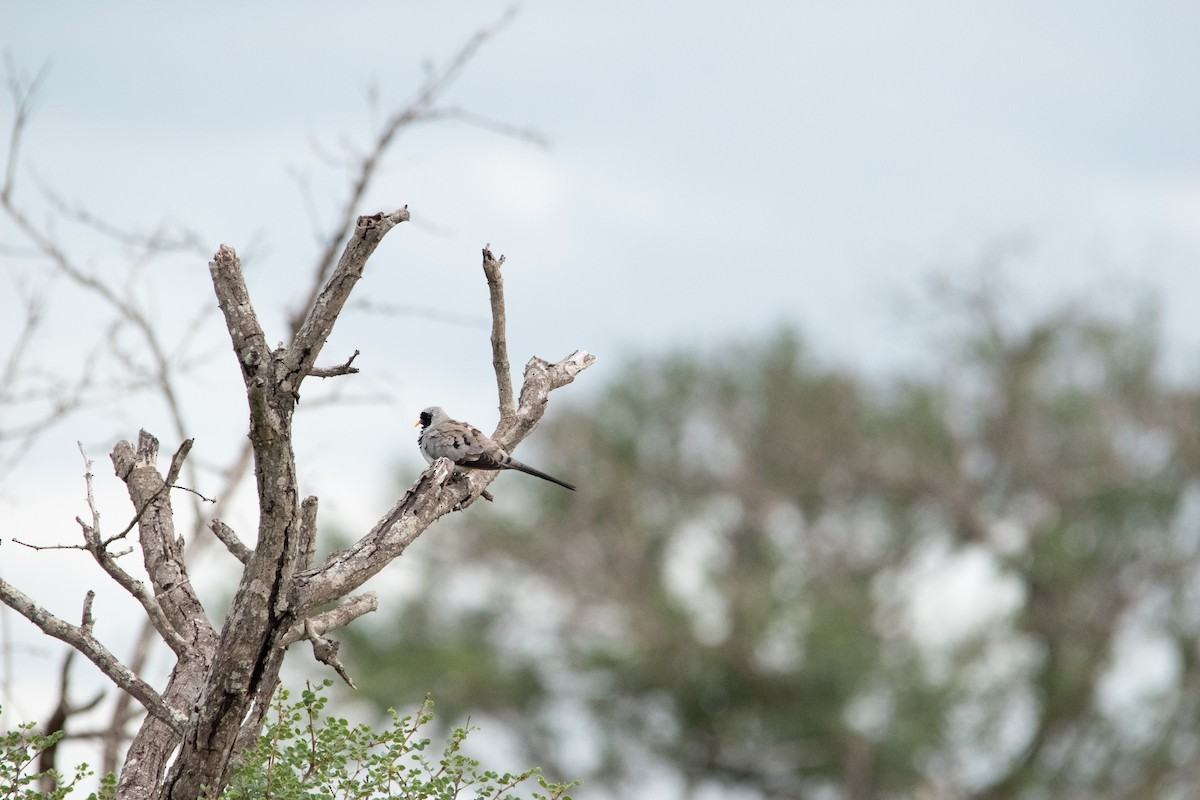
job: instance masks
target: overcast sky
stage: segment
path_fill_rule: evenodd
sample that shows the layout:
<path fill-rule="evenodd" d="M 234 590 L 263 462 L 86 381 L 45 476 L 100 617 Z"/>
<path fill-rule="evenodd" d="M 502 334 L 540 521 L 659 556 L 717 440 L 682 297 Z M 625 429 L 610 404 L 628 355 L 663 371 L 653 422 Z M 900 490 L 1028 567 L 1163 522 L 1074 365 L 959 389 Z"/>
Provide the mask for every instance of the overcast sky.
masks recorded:
<path fill-rule="evenodd" d="M 1144 288 L 1160 294 L 1174 364 L 1190 375 L 1200 349 L 1200 46 L 1200 6 L 1193 3 L 799 3 L 558 3 L 530 0 L 479 53 L 446 97 L 447 105 L 544 134 L 547 148 L 454 121 L 405 132 L 361 208 L 363 214 L 409 204 L 414 221 L 388 235 L 358 291 L 373 302 L 423 306 L 486 321 L 487 295 L 478 262 L 483 243 L 506 255 L 510 355 L 516 369 L 534 354 L 554 360 L 582 347 L 601 357 L 582 382 L 600 386 L 629 354 L 764 332 L 783 322 L 800 328 L 823 357 L 883 373 L 920 366 L 922 338 L 896 306 L 930 275 L 976 271 L 981 255 L 1013 240 L 1029 243 L 1003 265 L 1008 279 L 1031 305 L 1083 294 L 1118 306 Z M 367 100 L 372 86 L 385 113 L 413 95 L 424 63 L 444 64 L 476 30 L 501 18 L 507 6 L 493 3 L 102 4 L 9 2 L 0 7 L 0 40 L 20 72 L 50 64 L 28 132 L 20 197 L 41 210 L 32 176 L 113 223 L 136 229 L 171 220 L 254 256 L 250 287 L 270 337 L 311 270 L 314 226 L 295 176 L 312 188 L 317 219 L 328 220 L 345 183 L 314 155 L 368 140 L 379 115 Z M 299 423 L 300 470 L 326 510 L 353 525 L 370 524 L 394 498 L 396 474 L 415 476 L 420 466 L 410 426 L 420 408 L 435 403 L 488 429 L 495 423 L 495 395 L 485 328 L 358 314 L 343 318 L 321 361 L 332 364 L 359 348 L 364 391 L 388 391 L 383 404 L 312 413 Z M 76 439 L 89 444 L 112 525 L 128 514 L 105 458 L 115 439 L 165 427 L 162 408 L 133 402 L 66 423 L 46 436 L 24 470 L 0 487 L 0 539 L 19 534 L 45 542 L 72 537 L 73 515 L 84 512 Z M 215 376 L 190 387 L 198 454 L 219 462 L 245 432 L 232 359 Z M 164 321 L 211 301 L 205 257 L 162 266 L 149 282 Z M 69 557 L 30 553 L 3 542 L 2 574 L 28 587 L 69 573 Z M 87 309 L 51 306 L 43 353 L 70 359 L 88 333 Z M 114 255 L 62 226 L 63 243 L 99 273 L 119 267 Z M 73 618 L 88 580 L 64 592 L 60 612 Z M 5 293 L 31 265 L 5 259 Z M 226 347 L 213 302 L 212 349 Z M 0 243 L 22 243 L 1 220 Z"/>
<path fill-rule="evenodd" d="M 485 314 L 476 252 L 487 241 L 509 256 L 514 350 L 555 356 L 582 345 L 603 355 L 760 330 L 784 320 L 802 327 L 822 352 L 879 368 L 896 356 L 892 299 L 935 269 L 970 268 L 987 248 L 1019 236 L 1033 242 L 1031 253 L 1006 265 L 1016 281 L 1040 294 L 1100 288 L 1127 278 L 1170 293 L 1169 324 L 1181 342 L 1200 343 L 1200 326 L 1182 305 L 1200 283 L 1195 257 L 1200 246 L 1200 57 L 1195 46 L 1200 7 L 1187 3 L 755 3 L 571 4 L 529 2 L 477 57 L 448 97 L 449 104 L 544 133 L 551 147 L 542 149 L 455 123 L 425 127 L 402 140 L 362 210 L 409 205 L 418 224 L 390 239 L 370 280 L 371 297 Z M 377 85 L 383 109 L 409 98 L 425 62 L 442 63 L 478 28 L 497 19 L 506 6 L 492 3 L 376 4 L 367 14 L 314 3 L 174 7 L 145 3 L 103 8 L 87 4 L 6 6 L 5 45 L 22 68 L 52 65 L 30 134 L 29 159 L 48 184 L 130 226 L 173 218 L 240 249 L 262 236 L 263 307 L 287 298 L 283 281 L 311 262 L 310 227 L 292 173 L 305 173 L 319 196 L 341 187 L 313 156 L 313 142 L 330 152 L 370 135 L 367 87 Z M 390 340 L 421 335 L 393 324 Z"/>

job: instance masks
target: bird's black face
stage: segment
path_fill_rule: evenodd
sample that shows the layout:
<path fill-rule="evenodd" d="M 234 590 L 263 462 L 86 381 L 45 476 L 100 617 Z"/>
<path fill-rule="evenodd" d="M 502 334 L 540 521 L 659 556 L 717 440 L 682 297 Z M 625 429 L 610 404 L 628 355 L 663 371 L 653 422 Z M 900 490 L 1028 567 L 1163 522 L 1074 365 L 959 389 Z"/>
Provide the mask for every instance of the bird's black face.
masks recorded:
<path fill-rule="evenodd" d="M 430 426 L 432 422 L 432 414 L 427 411 L 422 411 L 419 418 L 419 423 L 423 429 Z"/>

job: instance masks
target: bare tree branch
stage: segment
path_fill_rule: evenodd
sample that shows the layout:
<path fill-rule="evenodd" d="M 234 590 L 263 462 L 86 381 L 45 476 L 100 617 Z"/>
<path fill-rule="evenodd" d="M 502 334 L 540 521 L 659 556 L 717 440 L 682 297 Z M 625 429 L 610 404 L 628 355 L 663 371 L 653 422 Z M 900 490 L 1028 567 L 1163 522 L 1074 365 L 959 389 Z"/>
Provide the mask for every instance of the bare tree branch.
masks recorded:
<path fill-rule="evenodd" d="M 550 392 L 571 383 L 580 372 L 594 364 L 596 357 L 584 350 L 577 350 L 568 357 L 554 364 L 537 357 L 531 358 L 525 367 L 523 384 L 515 420 L 511 427 L 499 425 L 493 437 L 511 452 L 519 442 L 531 433 L 541 419 Z"/>
<path fill-rule="evenodd" d="M 292 606 L 302 611 L 325 604 L 356 589 L 402 553 L 432 521 L 448 512 L 470 494 L 466 481 L 452 483 L 453 465 L 446 459 L 440 459 L 425 470 L 414 484 L 369 533 L 349 548 L 332 554 L 318 567 L 295 575 Z"/>
<path fill-rule="evenodd" d="M 5 421 L 0 427 L 0 442 L 4 443 L 8 452 L 0 460 L 0 477 L 8 473 L 29 451 L 40 435 L 83 404 L 91 389 L 95 373 L 94 358 L 88 358 L 75 376 L 58 376 L 41 368 L 33 356 L 35 339 L 45 317 L 47 286 L 30 288 L 16 281 L 15 292 L 21 299 L 21 327 L 12 341 L 0 374 L 0 415 Z M 29 413 L 21 413 L 26 408 L 30 409 Z"/>
<path fill-rule="evenodd" d="M 92 522 L 90 526 L 81 519 L 77 518 L 83 532 L 86 548 L 101 567 L 142 605 L 147 617 L 159 634 L 171 649 L 178 654 L 185 654 L 190 645 L 176 630 L 156 598 L 141 581 L 135 579 L 121 568 L 107 549 L 108 542 L 100 538 L 100 515 L 95 503 L 92 486 L 92 463 L 82 445 L 78 442 L 85 464 L 85 478 L 88 506 L 92 513 Z M 138 519 L 151 504 L 147 503 L 139 513 Z"/>
<path fill-rule="evenodd" d="M 301 383 L 312 368 L 366 262 L 386 233 L 409 217 L 406 207 L 391 213 L 361 216 L 331 277 L 316 298 L 289 346 L 270 351 L 253 309 L 237 257 L 231 247 L 221 246 L 209 266 L 213 284 L 245 382 L 250 414 L 250 442 L 253 449 L 260 509 L 257 542 L 246 564 L 195 706 L 199 712 L 190 720 L 162 792 L 164 797 L 195 799 L 205 786 L 224 786 L 236 748 L 249 740 L 246 725 L 258 725 L 275 689 L 284 652 L 279 642 L 300 615 L 291 603 L 293 575 L 310 550 L 307 534 L 315 531 L 315 521 L 305 522 L 298 500 L 295 458 L 292 448 L 292 419 Z"/>
<path fill-rule="evenodd" d="M 184 463 L 194 444 L 194 439 L 188 438 L 183 441 L 173 456 L 164 481 L 168 486 L 173 486 L 176 482 L 183 467 Z"/>
<path fill-rule="evenodd" d="M 214 518 L 210 523 L 210 528 L 218 539 L 232 555 L 244 564 L 248 563 L 253 552 L 237 537 L 235 532 L 225 523 L 219 519 Z"/>
<path fill-rule="evenodd" d="M 13 543 L 35 551 L 40 551 L 63 550 L 70 549 L 86 551 L 87 547 L 86 544 L 66 544 L 44 545 L 36 545 L 14 537 L 9 538 Z M 76 520 L 78 523 L 79 519 L 77 516 Z"/>
<path fill-rule="evenodd" d="M 368 189 L 378 172 L 381 160 L 401 131 L 417 122 L 434 120 L 442 116 L 454 116 L 439 111 L 437 104 L 486 42 L 497 34 L 514 18 L 516 12 L 514 7 L 509 9 L 493 24 L 477 31 L 443 67 L 430 71 L 414 98 L 405 106 L 391 114 L 382 124 L 371 146 L 363 153 L 353 159 L 351 187 L 327 234 L 316 260 L 310 292 L 292 314 L 291 327 L 296 330 L 315 301 L 318 289 L 333 271 L 341 243 L 351 234 L 355 218 Z"/>
<path fill-rule="evenodd" d="M 313 570 L 318 508 L 315 496 L 299 503 L 291 421 L 304 377 L 355 374 L 357 351 L 341 366 L 314 366 L 369 257 L 390 228 L 410 218 L 407 210 L 355 217 L 387 151 L 403 128 L 420 121 L 457 119 L 542 145 L 545 141 L 533 132 L 440 105 L 446 92 L 486 40 L 512 17 L 512 12 L 477 34 L 441 68 L 432 70 L 412 102 L 385 118 L 369 148 L 351 158 L 351 189 L 323 243 L 306 298 L 290 320 L 288 345 L 271 349 L 250 301 L 239 260 L 231 248 L 221 247 L 209 265 L 213 285 L 243 377 L 250 413 L 250 436 L 231 467 L 222 471 L 221 504 L 203 514 L 196 459 L 187 460 L 191 447 L 178 376 L 197 360 L 188 357 L 197 327 L 209 316 L 195 315 L 177 346 L 168 346 L 137 290 L 151 259 L 160 253 L 196 248 L 199 238 L 178 226 L 162 225 L 142 235 L 102 220 L 44 186 L 39 188 L 56 217 L 46 224 L 14 202 L 18 154 L 33 97 L 42 75 L 27 83 L 9 79 L 17 109 L 0 196 L 0 207 L 35 252 L 71 283 L 99 299 L 114 321 L 101 329 L 97 347 L 128 379 L 122 388 L 154 391 L 166 408 L 181 445 L 164 475 L 157 470 L 158 441 L 143 430 L 135 446 L 120 441 L 110 453 L 116 475 L 126 484 L 135 515 L 123 532 L 104 538 L 92 489 L 92 465 L 82 447 L 91 520 L 79 520 L 86 548 L 106 572 L 141 603 L 147 618 L 132 668 L 125 667 L 92 637 L 90 595 L 81 627 L 55 618 L 7 583 L 0 581 L 0 600 L 93 660 L 125 692 L 114 708 L 112 735 L 105 739 L 106 763 L 113 763 L 127 723 L 136 717 L 126 698 L 132 695 L 150 712 L 128 748 L 117 791 L 120 798 L 196 798 L 203 787 L 222 787 L 232 755 L 255 738 L 275 688 L 286 645 L 307 638 L 317 657 L 353 684 L 326 633 L 378 608 L 374 593 L 344 597 L 370 575 L 333 577 L 330 563 Z M 238 590 L 219 636 L 193 590 L 184 557 L 183 538 L 175 535 L 171 488 L 185 488 L 196 511 L 196 532 L 208 527 L 244 567 Z M 372 541 L 383 548 L 370 556 L 365 543 L 355 551 L 375 574 L 435 518 L 486 492 L 487 480 L 449 483 L 452 470 L 444 463 L 432 466 L 378 528 Z M 52 224 L 59 219 L 88 228 L 131 251 L 124 287 L 63 249 Z M 260 513 L 255 548 L 246 547 L 218 516 L 253 463 Z M 154 639 L 152 630 L 166 641 L 177 659 L 161 696 L 138 678 Z M 130 533 L 137 526 L 149 587 L 118 566 L 110 546 Z M 518 440 L 540 418 L 544 402 L 517 413 L 510 376 L 501 424 Z M 502 286 L 493 298 L 494 353 L 501 354 L 506 376 Z M 320 604 L 296 605 L 332 588 L 339 606 L 311 617 L 306 613 Z M 80 403 L 96 359 L 90 359 L 75 396 Z M 301 571 L 325 577 L 315 589 L 296 578 Z M 38 308 L 29 306 L 28 332 L 36 329 Z M 189 554 L 212 539 L 193 535 Z M 424 522 L 419 528 L 402 519 L 408 511 Z M 195 489 L 178 485 L 183 474 Z M 24 352 L 9 353 L 18 366 Z M 541 362 L 547 371 L 566 369 Z"/>
<path fill-rule="evenodd" d="M 15 111 L 10 136 L 9 154 L 6 163 L 3 180 L 0 184 L 0 203 L 6 206 L 10 201 L 15 181 L 15 176 L 22 137 L 32 109 L 33 101 L 39 88 L 49 71 L 49 62 L 44 63 L 32 80 L 24 81 L 17 77 L 17 71 L 10 55 L 6 53 L 5 58 L 6 72 L 8 76 L 9 92 L 13 100 Z"/>
<path fill-rule="evenodd" d="M 440 118 L 458 120 L 485 130 L 521 140 L 540 148 L 545 149 L 550 147 L 550 140 L 543 134 L 534 128 L 515 125 L 471 112 L 468 110 L 456 107 L 442 108 L 439 114 Z"/>
<path fill-rule="evenodd" d="M 301 504 L 300 532 L 301 538 L 301 553 L 297 563 L 297 569 L 306 569 L 310 567 L 316 551 L 318 498 L 314 496 L 307 496 Z"/>
<path fill-rule="evenodd" d="M 354 360 L 359 354 L 357 348 L 354 352 L 344 364 L 328 368 L 314 367 L 309 370 L 309 375 L 315 377 L 326 378 L 358 373 L 359 369 L 351 366 Z"/>
<path fill-rule="evenodd" d="M 399 555 L 435 520 L 482 493 L 498 473 L 479 471 L 467 474 L 464 480 L 452 482 L 453 464 L 443 458 L 426 469 L 396 505 L 361 539 L 349 548 L 332 554 L 319 567 L 296 574 L 292 606 L 300 612 L 322 605 L 356 589 Z M 533 430 L 543 414 L 548 393 L 573 381 L 576 375 L 595 361 L 595 357 L 585 351 L 578 351 L 555 365 L 538 358 L 531 359 L 526 368 L 520 407 L 508 425 L 500 424 L 495 437 L 509 451 Z"/>
<path fill-rule="evenodd" d="M 180 251 L 198 254 L 203 253 L 202 237 L 196 232 L 164 223 L 158 224 L 148 232 L 123 229 L 97 216 L 80 205 L 69 203 L 50 187 L 35 180 L 36 185 L 58 215 L 93 230 L 107 238 L 141 254 L 142 258 L 163 253 Z"/>
<path fill-rule="evenodd" d="M 313 302 L 311 310 L 298 330 L 292 344 L 288 349 L 288 371 L 295 376 L 294 391 L 298 391 L 299 383 L 310 370 L 351 292 L 361 275 L 366 262 L 386 233 L 398 224 L 409 220 L 410 216 L 406 206 L 389 214 L 379 213 L 358 218 L 355 233 L 350 239 L 332 276 Z"/>
<path fill-rule="evenodd" d="M 90 628 L 91 600 L 95 593 L 89 592 L 85 602 L 84 625 L 76 626 L 66 622 L 46 610 L 6 581 L 0 578 L 0 600 L 39 627 L 44 633 L 73 647 L 95 664 L 113 683 L 136 698 L 150 713 L 176 731 L 182 730 L 185 717 L 167 705 L 162 696 L 124 665 L 92 635 Z"/>
<path fill-rule="evenodd" d="M 505 260 L 503 254 L 499 258 L 493 257 L 489 244 L 483 248 L 483 268 L 488 285 L 492 317 L 491 342 L 493 357 L 493 365 L 497 382 L 500 418 L 502 424 L 510 423 L 515 415 L 514 396 L 509 362 L 507 352 L 506 329 L 506 316 L 501 268 Z"/>
<path fill-rule="evenodd" d="M 172 627 L 189 645 L 179 653 L 163 694 L 167 703 L 177 707 L 192 709 L 211 668 L 218 637 L 195 593 L 186 569 L 182 543 L 175 533 L 172 510 L 166 482 L 157 469 L 158 440 L 142 430 L 136 449 L 126 441 L 118 442 L 110 455 L 117 476 L 125 482 L 134 507 L 144 509 L 139 525 L 139 538 L 146 570 L 151 579 L 155 597 Z M 118 787 L 118 797 L 148 797 L 160 787 L 167 762 L 183 729 L 179 727 L 165 728 L 153 719 L 144 722 L 128 748 Z M 187 448 L 181 447 L 172 463 L 178 465 Z"/>
<path fill-rule="evenodd" d="M 311 620 L 306 618 L 303 625 L 306 636 L 311 642 L 314 656 L 317 660 L 333 668 L 352 689 L 357 689 L 357 685 L 350 676 L 337 655 L 341 643 L 326 639 L 315 630 Z"/>
<path fill-rule="evenodd" d="M 128 724 L 144 715 L 143 710 L 132 702 L 133 698 L 127 693 L 122 692 L 117 695 L 109 722 L 101 736 L 102 745 L 100 774 L 117 773 L 122 748 L 133 738 L 127 731 Z M 144 621 L 127 666 L 136 674 L 142 674 L 150 655 L 151 647 L 157 640 L 156 633 L 149 621 Z"/>
<path fill-rule="evenodd" d="M 423 305 L 382 303 L 365 299 L 352 301 L 349 307 L 369 313 L 402 317 L 412 317 L 452 325 L 483 329 L 488 327 L 488 321 L 481 315 L 457 313 L 443 309 Z"/>
<path fill-rule="evenodd" d="M 310 638 L 309 627 L 319 635 L 340 627 L 344 627 L 365 614 L 378 610 L 378 598 L 376 592 L 366 592 L 359 595 L 352 595 L 345 598 L 340 605 L 332 609 L 305 619 L 302 624 L 296 623 L 281 639 L 281 646 L 287 647 L 305 638 Z"/>
<path fill-rule="evenodd" d="M 69 648 L 64 658 L 60 670 L 58 694 L 58 701 L 43 726 L 44 731 L 51 732 L 66 731 L 67 724 L 71 717 L 87 712 L 99 704 L 104 698 L 105 694 L 104 690 L 100 690 L 89 700 L 81 704 L 73 703 L 70 699 L 69 679 L 71 666 L 77 651 Z M 44 749 L 38 756 L 39 782 L 39 790 L 44 794 L 50 794 L 56 786 L 54 769 L 58 747 L 57 742 Z"/>
<path fill-rule="evenodd" d="M 121 287 L 81 266 L 57 243 L 53 222 L 62 219 L 81 224 L 134 252 L 127 274 L 127 284 L 132 284 L 149 261 L 165 253 L 198 248 L 199 235 L 188 231 L 173 232 L 161 224 L 150 235 L 129 233 L 67 202 L 46 186 L 39 186 L 55 215 L 52 222 L 40 226 L 14 201 L 17 159 L 34 94 L 45 70 L 29 83 L 17 78 L 15 67 L 8 62 L 9 89 L 17 110 L 10 136 L 9 161 L 0 195 L 0 207 L 37 253 L 53 265 L 56 272 L 99 299 L 115 314 L 101 349 L 116 358 L 128 372 L 129 380 L 120 387 L 123 400 L 129 391 L 154 388 L 165 404 L 180 438 L 186 438 L 182 407 L 172 376 L 189 367 L 183 351 L 197 338 L 191 335 L 197 322 L 193 321 L 175 349 L 167 347 L 153 325 L 150 311 L 138 302 L 134 285 Z M 96 357 L 86 359 L 83 373 L 73 391 L 67 391 L 69 385 L 59 380 L 54 387 L 54 410 L 31 426 L 24 443 L 9 458 L 10 462 L 21 454 L 35 437 L 85 401 L 85 389 L 90 385 Z M 138 356 L 149 355 L 150 365 L 126 352 L 118 336 L 128 326 L 137 332 L 145 349 Z M 94 394 L 86 397 L 90 403 L 98 402 Z M 194 471 L 189 483 L 197 485 Z"/>

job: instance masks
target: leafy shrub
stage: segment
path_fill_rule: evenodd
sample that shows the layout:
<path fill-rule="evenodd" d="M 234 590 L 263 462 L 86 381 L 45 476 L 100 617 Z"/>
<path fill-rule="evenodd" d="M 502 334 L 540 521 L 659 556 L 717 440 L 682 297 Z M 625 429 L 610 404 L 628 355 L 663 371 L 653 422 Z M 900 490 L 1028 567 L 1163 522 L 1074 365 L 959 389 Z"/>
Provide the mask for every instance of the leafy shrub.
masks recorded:
<path fill-rule="evenodd" d="M 431 699 L 426 698 L 415 715 L 401 717 L 391 710 L 391 726 L 379 732 L 364 724 L 352 726 L 343 718 L 322 716 L 328 699 L 318 691 L 331 684 L 327 681 L 316 690 L 308 686 L 294 703 L 288 690 L 280 690 L 273 704 L 272 712 L 257 746 L 243 753 L 222 799 L 231 800 L 332 798 L 338 800 L 399 797 L 408 800 L 450 800 L 461 797 L 511 799 L 517 787 L 535 780 L 538 790 L 529 795 L 534 800 L 571 800 L 566 793 L 577 783 L 557 784 L 546 781 L 536 767 L 518 774 L 481 771 L 479 762 L 462 753 L 462 746 L 473 726 L 453 728 L 440 755 L 431 754 L 431 740 L 423 734 L 425 726 L 433 719 Z"/>

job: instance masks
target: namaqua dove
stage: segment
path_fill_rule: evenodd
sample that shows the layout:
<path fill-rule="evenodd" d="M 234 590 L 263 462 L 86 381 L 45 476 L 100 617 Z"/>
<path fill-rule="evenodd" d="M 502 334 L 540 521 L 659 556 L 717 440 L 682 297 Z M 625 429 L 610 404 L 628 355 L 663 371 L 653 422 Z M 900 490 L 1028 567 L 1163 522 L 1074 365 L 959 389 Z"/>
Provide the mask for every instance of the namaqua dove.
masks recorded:
<path fill-rule="evenodd" d="M 496 442 L 471 425 L 451 419 L 441 407 L 432 406 L 423 410 L 417 423 L 422 429 L 418 438 L 418 443 L 423 456 L 430 464 L 443 457 L 448 458 L 460 469 L 498 470 L 511 469 L 532 475 L 574 491 L 576 487 L 516 460 Z"/>

